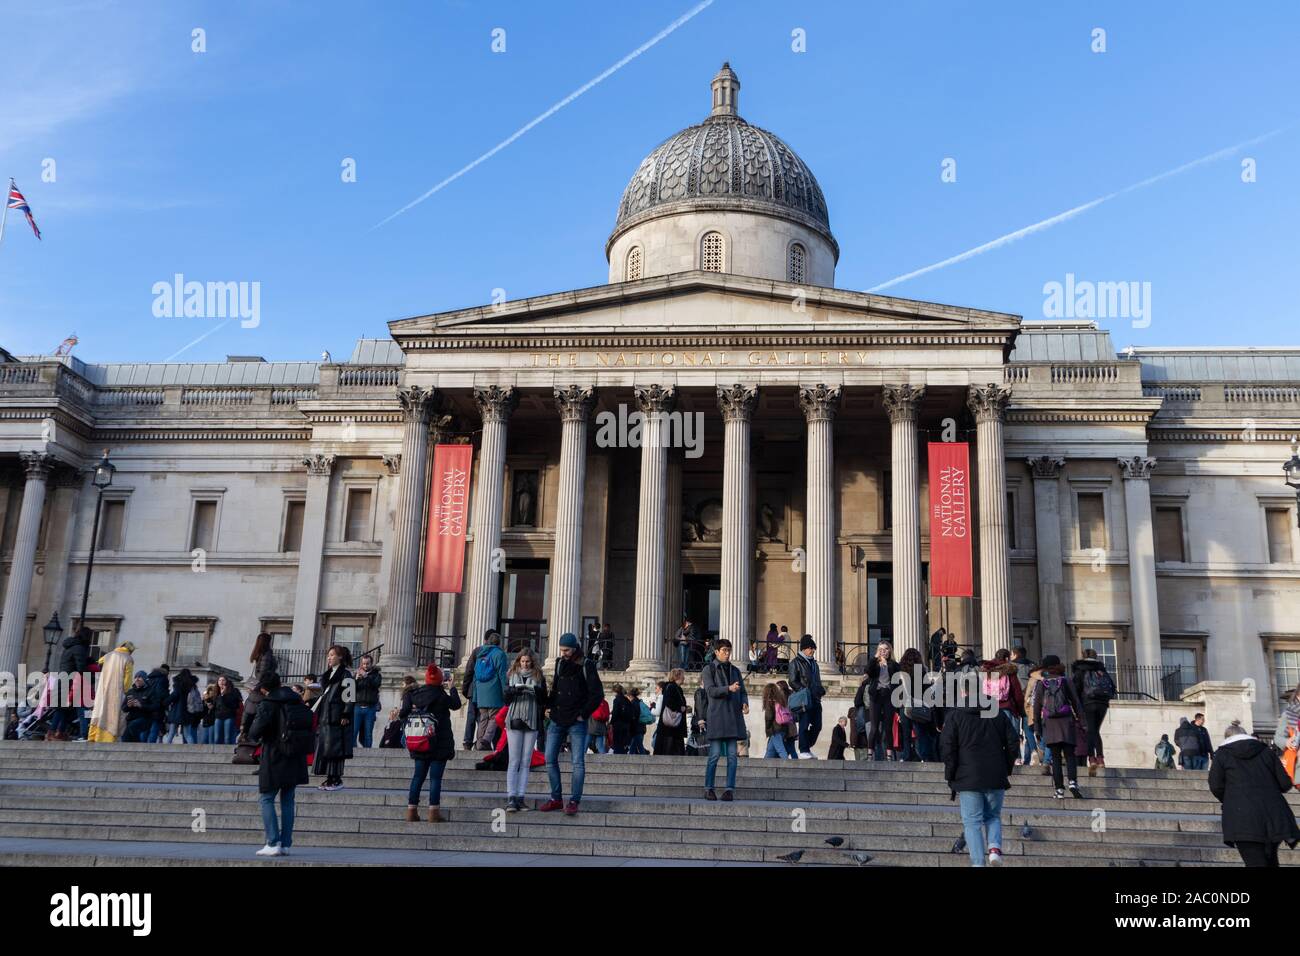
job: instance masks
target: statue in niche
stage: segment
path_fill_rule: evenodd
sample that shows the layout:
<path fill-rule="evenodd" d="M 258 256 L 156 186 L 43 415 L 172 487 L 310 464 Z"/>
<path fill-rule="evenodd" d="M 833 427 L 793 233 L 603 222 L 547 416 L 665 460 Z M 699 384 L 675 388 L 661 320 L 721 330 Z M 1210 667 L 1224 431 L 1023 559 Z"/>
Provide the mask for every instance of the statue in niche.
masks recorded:
<path fill-rule="evenodd" d="M 536 516 L 537 480 L 535 472 L 527 471 L 515 472 L 514 492 L 512 508 L 513 526 L 536 527 Z"/>
<path fill-rule="evenodd" d="M 767 502 L 763 502 L 759 508 L 757 519 L 757 537 L 760 542 L 780 542 L 780 525 L 773 507 Z"/>

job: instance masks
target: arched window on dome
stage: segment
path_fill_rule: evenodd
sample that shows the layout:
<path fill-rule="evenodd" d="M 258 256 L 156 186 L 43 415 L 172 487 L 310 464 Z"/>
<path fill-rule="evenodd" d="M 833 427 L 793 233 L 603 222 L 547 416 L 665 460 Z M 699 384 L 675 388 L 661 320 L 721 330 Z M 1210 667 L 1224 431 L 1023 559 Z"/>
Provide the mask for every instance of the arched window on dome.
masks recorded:
<path fill-rule="evenodd" d="M 642 279 L 642 268 L 643 258 L 641 246 L 633 246 L 627 254 L 624 277 L 625 281 L 630 281 Z"/>
<path fill-rule="evenodd" d="M 802 244 L 795 242 L 790 245 L 789 250 L 787 276 L 789 283 L 801 283 L 805 281 L 806 250 Z"/>
<path fill-rule="evenodd" d="M 701 250 L 700 267 L 703 271 L 720 273 L 724 271 L 725 246 L 722 234 L 714 230 L 705 234 L 701 241 Z"/>

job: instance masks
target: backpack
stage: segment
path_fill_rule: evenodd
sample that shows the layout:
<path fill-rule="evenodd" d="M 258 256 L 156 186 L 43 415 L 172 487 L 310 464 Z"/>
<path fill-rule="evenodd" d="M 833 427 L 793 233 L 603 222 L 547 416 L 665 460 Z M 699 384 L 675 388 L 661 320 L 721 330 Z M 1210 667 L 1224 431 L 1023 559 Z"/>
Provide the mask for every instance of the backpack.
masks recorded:
<path fill-rule="evenodd" d="M 484 651 L 477 657 L 474 667 L 474 673 L 475 681 L 484 683 L 492 681 L 496 676 L 498 668 L 497 656 L 488 651 Z"/>
<path fill-rule="evenodd" d="M 1090 669 L 1085 671 L 1083 679 L 1084 699 L 1089 700 L 1107 701 L 1116 697 L 1116 689 L 1113 680 L 1105 668 L 1097 670 Z"/>
<path fill-rule="evenodd" d="M 305 756 L 314 750 L 314 735 L 313 730 L 314 716 L 310 708 L 300 701 L 278 702 L 279 710 L 279 730 L 276 750 L 282 755 L 295 756 Z"/>
<path fill-rule="evenodd" d="M 186 698 L 185 706 L 187 715 L 196 715 L 203 714 L 205 709 L 202 693 L 201 693 L 196 686 L 191 688 Z"/>
<path fill-rule="evenodd" d="M 1006 703 L 1010 697 L 1010 685 L 1009 678 L 1005 675 L 997 675 L 991 674 L 985 677 L 983 688 L 985 696 L 998 701 L 999 705 Z"/>
<path fill-rule="evenodd" d="M 437 719 L 428 711 L 421 709 L 413 710 L 407 719 L 404 730 L 407 749 L 411 754 L 426 754 L 432 751 L 435 743 L 438 725 Z"/>
<path fill-rule="evenodd" d="M 642 725 L 649 725 L 655 723 L 655 718 L 649 706 L 643 701 L 638 701 L 639 707 L 639 723 Z"/>
<path fill-rule="evenodd" d="M 787 725 L 795 722 L 789 709 L 783 704 L 777 703 L 774 708 L 774 722 L 779 725 Z"/>
<path fill-rule="evenodd" d="M 1051 718 L 1068 717 L 1072 715 L 1073 711 L 1065 685 L 1065 680 L 1063 676 L 1043 678 L 1038 687 L 1036 693 L 1042 695 L 1042 703 L 1041 714 L 1044 719 Z"/>

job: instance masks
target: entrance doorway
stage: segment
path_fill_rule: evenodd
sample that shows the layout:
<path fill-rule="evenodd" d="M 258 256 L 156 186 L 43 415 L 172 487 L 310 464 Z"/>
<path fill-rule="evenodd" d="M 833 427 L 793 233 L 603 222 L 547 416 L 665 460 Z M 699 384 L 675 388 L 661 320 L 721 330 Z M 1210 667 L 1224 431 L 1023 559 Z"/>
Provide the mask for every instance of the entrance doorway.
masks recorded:
<path fill-rule="evenodd" d="M 508 559 L 501 581 L 498 629 L 503 639 L 503 649 L 512 655 L 527 647 L 544 660 L 548 633 L 547 620 L 549 613 L 549 561 L 544 559 Z"/>
<path fill-rule="evenodd" d="M 683 613 L 697 626 L 701 642 L 717 640 L 720 624 L 720 586 L 721 576 L 717 574 L 683 574 Z M 702 666 L 704 651 L 703 642 L 691 654 L 691 666 L 696 667 Z M 682 622 L 668 622 L 670 632 L 674 634 Z M 674 647 L 674 660 L 677 651 Z"/>

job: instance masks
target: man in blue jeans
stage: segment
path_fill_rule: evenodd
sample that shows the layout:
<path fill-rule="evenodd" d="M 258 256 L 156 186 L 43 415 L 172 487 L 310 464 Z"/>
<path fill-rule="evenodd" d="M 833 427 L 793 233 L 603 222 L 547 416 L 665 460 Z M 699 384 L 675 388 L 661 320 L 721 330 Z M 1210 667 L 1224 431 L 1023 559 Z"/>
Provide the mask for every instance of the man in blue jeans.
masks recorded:
<path fill-rule="evenodd" d="M 262 676 L 257 687 L 265 694 L 259 703 L 249 731 L 250 738 L 261 742 L 263 750 L 258 769 L 259 800 L 267 845 L 255 853 L 259 856 L 287 856 L 292 845 L 295 814 L 295 788 L 308 782 L 307 759 L 313 740 L 311 711 L 291 689 L 282 687 L 278 673 L 271 671 Z M 276 813 L 277 794 L 280 807 L 279 820 Z"/>
<path fill-rule="evenodd" d="M 379 698 L 382 679 L 379 669 L 374 666 L 373 658 L 369 655 L 364 655 L 359 659 L 354 681 L 355 698 L 354 717 L 352 728 L 354 749 L 358 744 L 365 748 L 372 748 L 373 730 L 379 705 Z"/>
<path fill-rule="evenodd" d="M 811 635 L 806 634 L 801 638 L 799 653 L 792 658 L 788 670 L 788 678 L 792 695 L 806 689 L 808 693 L 806 705 L 794 711 L 798 724 L 798 758 L 803 759 L 813 759 L 812 749 L 822 729 L 822 710 L 821 699 L 826 692 L 820 678 L 819 666 L 815 658 L 816 645 Z"/>
<path fill-rule="evenodd" d="M 709 801 L 718 799 L 714 787 L 718 760 L 724 755 L 727 760 L 727 772 L 726 785 L 721 800 L 732 801 L 736 783 L 738 742 L 747 738 L 747 732 L 744 718 L 749 709 L 747 695 L 740 670 L 730 663 L 732 644 L 723 638 L 714 647 L 714 660 L 705 666 L 702 676 L 702 684 L 708 699 L 704 728 L 709 742 L 705 779 L 705 796 Z"/>
<path fill-rule="evenodd" d="M 560 639 L 560 656 L 556 662 L 549 695 L 549 725 L 547 729 L 545 759 L 551 794 L 550 799 L 538 808 L 542 813 L 562 809 L 571 817 L 578 813 L 582 796 L 585 773 L 585 755 L 588 741 L 587 720 L 604 698 L 604 692 L 595 663 L 583 658 L 579 641 L 573 633 L 564 633 Z M 572 766 L 571 796 L 567 806 L 563 801 L 562 778 L 558 762 L 561 745 L 566 737 L 569 741 Z"/>
<path fill-rule="evenodd" d="M 966 697 L 946 715 L 940 747 L 947 782 L 953 795 L 959 798 L 965 839 L 972 866 L 981 867 L 988 865 L 998 865 L 1002 863 L 1001 841 L 1002 833 L 1000 816 L 1006 789 L 1010 787 L 1009 777 L 1018 755 L 1019 745 L 1018 735 L 1011 722 L 996 712 L 987 715 L 972 698 Z"/>

